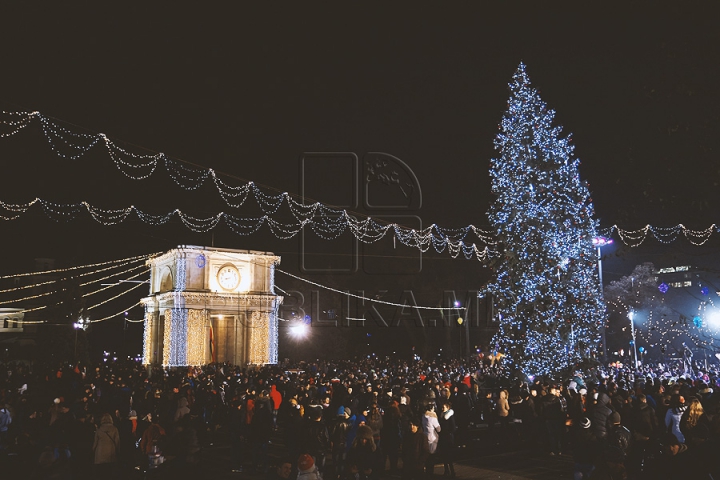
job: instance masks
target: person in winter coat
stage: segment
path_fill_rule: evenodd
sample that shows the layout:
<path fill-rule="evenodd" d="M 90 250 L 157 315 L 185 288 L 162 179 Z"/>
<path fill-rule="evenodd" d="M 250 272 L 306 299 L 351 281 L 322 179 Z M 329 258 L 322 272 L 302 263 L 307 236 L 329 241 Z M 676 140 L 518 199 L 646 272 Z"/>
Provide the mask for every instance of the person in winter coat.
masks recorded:
<path fill-rule="evenodd" d="M 685 437 L 687 445 L 691 448 L 698 444 L 698 440 L 702 441 L 701 438 L 706 438 L 711 426 L 708 416 L 704 413 L 703 406 L 697 398 L 692 398 L 689 403 L 688 409 L 684 413 L 681 419 L 680 426 L 680 430 Z"/>
<path fill-rule="evenodd" d="M 408 420 L 408 429 L 403 436 L 402 451 L 403 466 L 402 477 L 403 480 L 421 480 L 424 476 L 424 471 L 425 459 L 429 454 L 427 440 L 426 442 L 420 423 L 414 420 Z"/>
<path fill-rule="evenodd" d="M 380 472 L 375 472 L 374 469 L 376 462 L 377 449 L 372 436 L 372 429 L 366 425 L 359 425 L 355 438 L 347 455 L 346 466 L 346 477 L 350 478 L 371 479 L 378 478 Z"/>
<path fill-rule="evenodd" d="M 574 479 L 579 480 L 588 479 L 595 468 L 598 450 L 597 441 L 591 430 L 591 420 L 586 417 L 584 417 L 573 423 L 572 429 L 574 470 Z"/>
<path fill-rule="evenodd" d="M 441 429 L 439 434 L 439 438 L 437 450 L 439 459 L 443 462 L 444 468 L 444 475 L 447 476 L 455 477 L 454 461 L 455 447 L 455 433 L 457 429 L 453 411 L 450 407 L 449 403 L 445 402 L 442 406 L 442 410 L 438 420 Z"/>
<path fill-rule="evenodd" d="M 166 435 L 165 431 L 159 423 L 157 414 L 156 416 L 149 414 L 145 417 L 150 421 L 150 425 L 143 432 L 140 443 L 140 449 L 145 455 L 149 455 L 152 451 L 153 447 L 157 447 L 165 437 Z"/>
<path fill-rule="evenodd" d="M 383 426 L 381 434 L 382 440 L 381 449 L 383 458 L 381 464 L 385 465 L 385 458 L 389 459 L 390 470 L 391 474 L 395 474 L 398 469 L 398 462 L 401 444 L 402 420 L 402 416 L 397 401 L 393 400 L 390 405 L 386 408 L 383 421 Z"/>
<path fill-rule="evenodd" d="M 134 462 L 136 450 L 135 446 L 138 439 L 139 439 L 137 415 L 135 411 L 132 409 L 129 413 L 127 418 L 120 420 L 117 426 L 121 440 L 120 451 L 121 463 L 128 465 Z"/>
<path fill-rule="evenodd" d="M 383 416 L 381 411 L 377 403 L 372 403 L 369 409 L 367 420 L 367 424 L 373 431 L 373 437 L 376 445 L 379 446 L 381 437 L 381 431 L 383 427 Z"/>
<path fill-rule="evenodd" d="M 349 408 L 340 406 L 338 410 L 336 417 L 332 422 L 329 429 L 330 441 L 330 446 L 332 457 L 332 462 L 334 469 L 334 478 L 339 478 L 343 475 L 346 455 L 346 439 L 351 426 L 350 418 L 351 412 Z"/>
<path fill-rule="evenodd" d="M 631 434 L 629 430 L 621 424 L 621 415 L 617 412 L 613 412 L 608 419 L 609 423 L 607 441 L 609 447 L 614 449 L 621 454 L 619 458 L 624 458 L 628 451 L 631 441 Z"/>
<path fill-rule="evenodd" d="M 278 412 L 282 403 L 282 395 L 277 389 L 276 385 L 272 384 L 270 392 L 270 397 L 272 401 L 273 407 L 273 428 L 277 428 L 277 420 Z"/>
<path fill-rule="evenodd" d="M 610 399 L 607 394 L 595 392 L 593 396 L 597 397 L 590 400 L 588 410 L 588 417 L 591 421 L 591 430 L 597 439 L 603 441 L 607 436 L 607 430 L 608 418 L 612 411 L 609 407 Z"/>
<path fill-rule="evenodd" d="M 263 392 L 255 402 L 254 409 L 254 413 L 250 427 L 250 437 L 256 448 L 255 455 L 256 467 L 265 474 L 268 470 L 268 450 L 269 444 L 272 434 L 272 406 L 269 400 Z"/>
<path fill-rule="evenodd" d="M 563 410 L 562 404 L 559 398 L 559 391 L 553 387 L 547 395 L 543 397 L 542 404 L 542 416 L 545 423 L 545 430 L 547 437 L 550 451 L 550 455 L 557 455 L 561 454 L 562 446 L 562 436 L 565 425 L 565 414 Z"/>
<path fill-rule="evenodd" d="M 287 448 L 288 455 L 292 458 L 297 458 L 300 453 L 300 446 L 299 442 L 301 429 L 304 419 L 304 408 L 299 404 L 295 398 L 290 398 L 286 404 L 287 416 L 284 426 L 285 443 Z"/>
<path fill-rule="evenodd" d="M 301 427 L 300 438 L 300 448 L 301 452 L 311 455 L 314 459 L 315 465 L 320 472 L 324 471 L 326 455 L 330 452 L 330 441 L 327 427 L 322 420 L 322 410 L 318 408 L 308 408 L 308 414 Z"/>
<path fill-rule="evenodd" d="M 118 459 L 117 457 L 120 441 L 118 430 L 113 424 L 112 416 L 106 413 L 101 418 L 101 423 L 96 431 L 93 445 L 94 459 L 94 463 L 98 472 L 98 476 L 111 473 L 115 470 Z"/>
<path fill-rule="evenodd" d="M 174 422 L 178 422 L 186 415 L 190 413 L 190 408 L 188 407 L 189 403 L 187 397 L 184 396 L 179 398 L 177 408 L 174 415 Z"/>
<path fill-rule="evenodd" d="M 647 397 L 643 394 L 639 394 L 636 399 L 630 412 L 630 417 L 629 421 L 630 429 L 633 433 L 635 442 L 647 442 L 658 433 L 658 421 L 655 411 L 647 402 Z"/>
<path fill-rule="evenodd" d="M 665 425 L 669 431 L 674 434 L 680 444 L 685 444 L 685 437 L 680 428 L 681 419 L 687 408 L 684 397 L 679 394 L 672 394 L 670 401 L 670 407 L 666 413 L 665 418 Z"/>
<path fill-rule="evenodd" d="M 439 435 L 441 428 L 436 414 L 434 410 L 434 406 L 430 405 L 424 415 L 422 419 L 423 432 L 427 440 L 429 454 L 426 463 L 426 472 L 429 476 L 433 474 L 434 466 L 434 455 L 435 455 L 439 439 Z"/>
<path fill-rule="evenodd" d="M 366 417 L 361 413 L 350 417 L 351 427 L 348 433 L 346 441 L 346 447 L 348 452 L 351 447 L 357 434 L 359 427 L 366 424 Z M 356 411 L 350 407 L 352 412 Z"/>
<path fill-rule="evenodd" d="M 297 480 L 322 480 L 322 477 L 316 465 L 312 456 L 308 454 L 301 454 L 298 459 L 298 471 Z"/>
<path fill-rule="evenodd" d="M 8 433 L 10 425 L 12 422 L 12 417 L 9 409 L 4 405 L 0 405 L 0 447 L 3 447 L 8 437 Z"/>

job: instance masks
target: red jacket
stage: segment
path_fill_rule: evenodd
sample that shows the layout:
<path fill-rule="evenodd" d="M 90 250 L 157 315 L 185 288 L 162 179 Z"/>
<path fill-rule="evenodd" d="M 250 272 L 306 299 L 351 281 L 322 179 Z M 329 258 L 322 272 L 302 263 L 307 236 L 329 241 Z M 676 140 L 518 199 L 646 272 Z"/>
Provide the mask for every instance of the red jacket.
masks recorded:
<path fill-rule="evenodd" d="M 277 410 L 279 409 L 282 402 L 282 396 L 278 390 L 277 391 L 276 385 L 272 385 L 271 387 L 270 396 L 273 402 L 274 409 Z"/>

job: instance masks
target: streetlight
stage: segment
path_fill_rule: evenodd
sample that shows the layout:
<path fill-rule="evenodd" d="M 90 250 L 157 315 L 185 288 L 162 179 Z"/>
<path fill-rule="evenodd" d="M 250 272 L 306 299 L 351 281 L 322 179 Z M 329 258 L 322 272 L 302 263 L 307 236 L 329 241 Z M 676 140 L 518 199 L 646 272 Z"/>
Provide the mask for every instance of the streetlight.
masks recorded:
<path fill-rule="evenodd" d="M 79 317 L 77 322 L 73 323 L 73 327 L 75 330 L 74 354 L 75 361 L 77 359 L 77 338 L 78 330 L 82 329 L 84 332 L 89 327 L 90 323 L 89 318 Z"/>
<path fill-rule="evenodd" d="M 600 290 L 601 296 L 604 302 L 604 296 L 602 272 L 602 260 L 601 247 L 613 244 L 613 239 L 599 236 L 592 238 L 593 245 L 597 248 L 598 262 L 598 269 Z M 603 319 L 601 331 L 602 339 L 602 352 L 603 358 L 607 359 L 607 348 L 605 319 Z"/>
<path fill-rule="evenodd" d="M 635 367 L 637 371 L 638 366 L 638 362 L 637 349 L 635 333 L 634 322 L 634 311 L 630 310 L 628 314 L 628 317 L 630 321 L 631 327 L 632 340 L 634 352 L 635 362 Z"/>
<path fill-rule="evenodd" d="M 457 324 L 462 328 L 460 335 L 460 357 L 463 358 L 464 357 L 463 352 L 469 357 L 470 346 L 469 337 L 469 325 L 467 321 L 467 314 L 469 305 L 463 307 L 460 301 L 456 300 L 454 303 L 454 307 L 458 312 Z M 465 338 L 463 342 L 463 329 L 464 330 Z"/>

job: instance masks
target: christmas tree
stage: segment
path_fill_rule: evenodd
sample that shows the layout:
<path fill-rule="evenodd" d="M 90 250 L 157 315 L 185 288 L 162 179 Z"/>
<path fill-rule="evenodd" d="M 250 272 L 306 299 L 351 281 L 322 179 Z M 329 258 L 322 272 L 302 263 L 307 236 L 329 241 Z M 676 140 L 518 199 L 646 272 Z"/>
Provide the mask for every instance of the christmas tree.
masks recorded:
<path fill-rule="evenodd" d="M 511 95 L 494 145 L 501 155 L 491 161 L 492 192 L 497 196 L 487 215 L 496 233 L 503 253 L 494 265 L 495 278 L 487 289 L 493 295 L 499 317 L 499 330 L 494 339 L 498 352 L 527 375 L 547 374 L 562 371 L 584 358 L 593 356 L 600 347 L 599 329 L 604 320 L 605 310 L 597 274 L 597 257 L 593 242 L 597 226 L 587 184 L 581 180 L 578 171 L 579 161 L 574 157 L 570 137 L 561 137 L 561 127 L 553 125 L 555 112 L 549 109 L 533 87 L 521 62 L 509 85 Z"/>

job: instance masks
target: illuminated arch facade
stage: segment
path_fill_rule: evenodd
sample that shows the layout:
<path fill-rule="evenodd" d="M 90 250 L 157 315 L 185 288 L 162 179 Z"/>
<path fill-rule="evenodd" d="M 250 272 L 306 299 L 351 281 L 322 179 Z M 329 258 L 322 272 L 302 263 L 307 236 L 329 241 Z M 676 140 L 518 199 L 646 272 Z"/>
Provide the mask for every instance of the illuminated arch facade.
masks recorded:
<path fill-rule="evenodd" d="M 150 295 L 141 301 L 145 307 L 144 340 L 144 363 L 171 366 L 202 365 L 215 362 L 228 362 L 238 365 L 277 363 L 278 337 L 278 323 L 277 312 L 283 298 L 274 294 L 274 267 L 280 263 L 280 257 L 268 252 L 263 252 L 192 246 L 180 246 L 146 262 L 151 268 Z"/>

